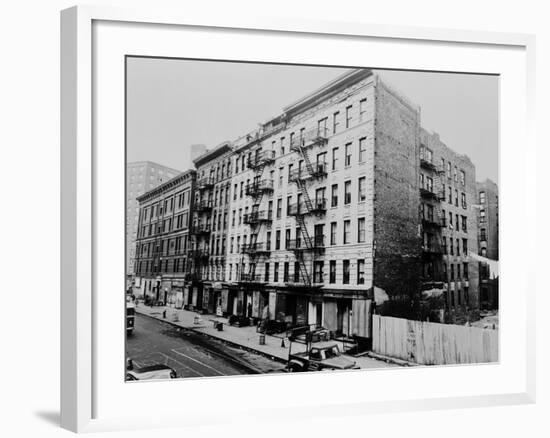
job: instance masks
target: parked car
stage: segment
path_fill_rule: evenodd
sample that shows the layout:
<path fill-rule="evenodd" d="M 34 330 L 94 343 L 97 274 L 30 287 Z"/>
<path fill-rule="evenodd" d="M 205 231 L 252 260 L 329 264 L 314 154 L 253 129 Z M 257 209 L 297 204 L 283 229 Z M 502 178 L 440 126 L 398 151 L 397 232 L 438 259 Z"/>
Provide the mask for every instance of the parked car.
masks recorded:
<path fill-rule="evenodd" d="M 160 364 L 152 365 L 138 368 L 130 367 L 133 369 L 127 369 L 126 377 L 126 381 L 144 380 L 161 379 L 172 379 L 177 378 L 177 374 L 175 370 L 170 367 L 166 365 Z"/>
<path fill-rule="evenodd" d="M 333 342 L 319 342 L 310 345 L 309 351 L 289 354 L 287 367 L 289 372 L 323 371 L 332 370 L 339 370 L 360 369 L 356 362 L 342 355 L 338 345 Z"/>

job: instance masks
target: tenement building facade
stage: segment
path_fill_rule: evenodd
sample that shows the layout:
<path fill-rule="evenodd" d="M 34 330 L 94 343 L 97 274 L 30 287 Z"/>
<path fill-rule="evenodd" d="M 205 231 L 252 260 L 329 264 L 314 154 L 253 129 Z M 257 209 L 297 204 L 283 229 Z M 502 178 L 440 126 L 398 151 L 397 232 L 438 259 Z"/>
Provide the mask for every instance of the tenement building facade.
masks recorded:
<path fill-rule="evenodd" d="M 149 161 L 129 162 L 126 167 L 126 273 L 129 284 L 134 274 L 135 256 L 135 250 L 138 226 L 139 205 L 137 197 L 178 175 L 180 171 Z"/>
<path fill-rule="evenodd" d="M 446 316 L 447 321 L 459 321 L 467 317 L 474 317 L 479 308 L 479 273 L 478 262 L 470 257 L 470 252 L 478 253 L 478 240 L 475 168 L 468 156 L 458 154 L 445 145 L 435 133 L 430 133 L 422 128 L 420 138 L 420 179 L 423 271 L 422 275 L 423 289 L 440 288 L 444 293 Z"/>
<path fill-rule="evenodd" d="M 228 223 L 229 217 L 229 196 L 232 171 L 231 164 L 232 149 L 230 142 L 224 142 L 213 149 L 202 154 L 194 160 L 197 171 L 197 179 L 196 190 L 194 194 L 194 208 L 192 224 L 190 233 L 192 244 L 189 256 L 191 262 L 188 273 L 184 296 L 184 305 L 188 308 L 212 313 L 216 312 L 221 313 L 223 307 L 225 313 L 232 313 L 227 311 L 227 301 L 228 297 L 227 288 L 225 284 L 225 273 Z"/>
<path fill-rule="evenodd" d="M 478 231 L 479 249 L 479 255 L 495 261 L 499 261 L 499 244 L 498 240 L 499 232 L 498 201 L 498 185 L 488 178 L 485 181 L 477 183 L 477 194 L 479 206 L 479 213 L 478 217 L 479 225 Z M 493 278 L 494 273 L 491 274 L 488 263 L 480 263 L 480 293 L 481 307 L 487 309 L 498 309 L 498 278 Z"/>
<path fill-rule="evenodd" d="M 189 269 L 188 251 L 189 247 L 189 228 L 193 205 L 193 193 L 195 189 L 195 183 L 196 171 L 188 170 L 171 179 L 137 198 L 140 206 L 136 246 L 136 254 L 134 267 L 135 275 L 134 293 L 150 300 L 180 307 L 183 303 L 184 297 L 184 280 Z"/>
<path fill-rule="evenodd" d="M 478 252 L 475 169 L 468 157 L 456 153 L 433 134 L 421 128 L 419 108 L 387 85 L 369 69 L 351 70 L 283 109 L 282 113 L 261 124 L 258 128 L 231 142 L 225 142 L 195 159 L 197 177 L 190 237 L 189 260 L 183 302 L 187 308 L 276 322 L 290 326 L 316 325 L 325 327 L 337 336 L 366 340 L 370 337 L 370 314 L 386 302 L 395 316 L 404 316 L 398 312 L 424 299 L 426 290 L 443 298 L 442 311 L 446 320 L 455 320 L 478 308 L 478 264 L 468 260 L 469 251 Z"/>
<path fill-rule="evenodd" d="M 234 142 L 231 212 L 226 276 L 231 289 L 235 290 L 239 309 L 248 316 L 285 322 L 292 325 L 318 324 L 342 336 L 369 337 L 368 316 L 376 288 L 393 297 L 414 295 L 420 291 L 421 247 L 419 229 L 419 110 L 386 87 L 370 70 L 353 70 L 286 108 L 283 114 L 265 123 L 257 130 Z"/>

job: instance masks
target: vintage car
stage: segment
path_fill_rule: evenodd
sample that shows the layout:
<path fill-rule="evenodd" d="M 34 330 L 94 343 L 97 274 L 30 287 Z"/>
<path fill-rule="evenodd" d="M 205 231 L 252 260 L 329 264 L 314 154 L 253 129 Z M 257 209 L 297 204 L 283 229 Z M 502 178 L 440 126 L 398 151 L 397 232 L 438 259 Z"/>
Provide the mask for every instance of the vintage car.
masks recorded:
<path fill-rule="evenodd" d="M 126 377 L 126 381 L 144 380 L 163 379 L 173 379 L 177 377 L 176 371 L 167 365 L 159 364 L 147 366 L 144 367 L 136 368 L 132 366 L 127 367 Z"/>
<path fill-rule="evenodd" d="M 337 343 L 328 341 L 312 343 L 308 351 L 289 354 L 287 368 L 289 372 L 323 371 L 334 370 L 339 370 L 360 369 L 356 362 L 342 355 Z"/>

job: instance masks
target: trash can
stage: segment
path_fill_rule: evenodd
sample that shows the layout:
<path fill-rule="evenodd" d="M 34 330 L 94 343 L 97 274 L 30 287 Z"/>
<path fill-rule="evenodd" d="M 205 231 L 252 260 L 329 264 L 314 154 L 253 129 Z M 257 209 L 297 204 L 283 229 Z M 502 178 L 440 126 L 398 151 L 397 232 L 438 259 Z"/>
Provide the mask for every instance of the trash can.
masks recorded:
<path fill-rule="evenodd" d="M 194 319 L 194 324 L 199 324 L 200 320 L 199 316 L 195 316 Z"/>
<path fill-rule="evenodd" d="M 223 323 L 221 322 L 217 322 L 216 327 L 217 331 L 223 331 Z"/>
<path fill-rule="evenodd" d="M 260 334 L 259 337 L 259 345 L 265 345 L 265 334 Z"/>

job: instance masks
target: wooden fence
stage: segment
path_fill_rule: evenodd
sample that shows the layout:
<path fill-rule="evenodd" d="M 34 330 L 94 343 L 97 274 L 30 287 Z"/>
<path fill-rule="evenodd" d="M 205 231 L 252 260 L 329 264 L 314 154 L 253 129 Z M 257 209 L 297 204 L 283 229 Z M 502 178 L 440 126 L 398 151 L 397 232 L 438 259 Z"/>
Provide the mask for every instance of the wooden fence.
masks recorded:
<path fill-rule="evenodd" d="M 498 361 L 498 330 L 492 330 L 473 327 L 443 324 L 409 320 L 398 318 L 373 315 L 372 320 L 373 352 L 425 365 L 459 364 L 464 363 L 485 363 Z"/>

